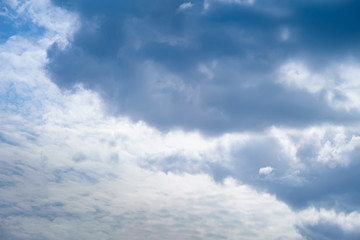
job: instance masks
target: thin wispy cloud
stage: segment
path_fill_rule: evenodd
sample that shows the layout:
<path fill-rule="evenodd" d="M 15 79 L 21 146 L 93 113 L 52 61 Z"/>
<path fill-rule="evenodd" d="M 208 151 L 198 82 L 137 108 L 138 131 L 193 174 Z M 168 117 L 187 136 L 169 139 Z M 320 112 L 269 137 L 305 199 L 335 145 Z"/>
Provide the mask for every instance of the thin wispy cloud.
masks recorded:
<path fill-rule="evenodd" d="M 193 4 L 191 2 L 187 2 L 182 4 L 181 4 L 178 9 L 178 11 L 184 11 L 185 10 L 193 7 Z"/>

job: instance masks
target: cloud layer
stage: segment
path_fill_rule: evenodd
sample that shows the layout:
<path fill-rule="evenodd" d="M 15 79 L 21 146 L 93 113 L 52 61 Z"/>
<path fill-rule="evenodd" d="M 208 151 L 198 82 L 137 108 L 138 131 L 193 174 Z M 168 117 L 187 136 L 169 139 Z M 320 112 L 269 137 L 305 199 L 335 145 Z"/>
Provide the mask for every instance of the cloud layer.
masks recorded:
<path fill-rule="evenodd" d="M 345 79 L 339 79 L 338 73 L 322 70 L 337 65 L 347 68 L 352 68 L 343 63 L 347 58 L 354 58 L 355 65 L 358 48 L 357 24 L 359 4 L 355 1 L 258 1 L 254 2 L 236 1 L 211 1 L 203 2 L 160 1 L 153 2 L 139 1 L 116 3 L 109 1 L 89 4 L 85 1 L 54 1 L 57 5 L 79 12 L 82 20 L 80 29 L 75 35 L 70 46 L 64 50 L 55 45 L 48 50 L 49 63 L 47 67 L 54 81 L 65 90 L 78 83 L 100 92 L 112 107 L 109 111 L 118 114 L 125 114 L 136 120 L 143 120 L 161 129 L 167 130 L 177 127 L 190 130 L 199 129 L 207 133 L 220 133 L 237 130 L 262 130 L 272 125 L 293 126 L 303 126 L 325 122 L 343 123 L 356 121 L 359 112 L 350 107 L 333 107 L 341 105 L 336 101 L 353 102 L 354 98 L 338 89 L 344 86 L 344 82 L 354 82 L 356 77 L 348 75 Z M 331 93 L 320 86 L 329 80 L 335 82 Z M 301 66 L 301 62 L 315 67 L 309 70 Z M 295 89 L 281 83 L 295 84 Z M 305 75 L 315 70 L 314 77 Z M 186 12 L 178 10 L 190 6 Z M 336 25 L 330 28 L 329 21 Z"/>
<path fill-rule="evenodd" d="M 0 38 L 0 237 L 4 239 L 237 239 L 359 239 L 360 233 L 359 147 L 360 143 L 358 81 L 359 74 L 358 45 L 359 2 L 355 1 L 227 1 L 219 0 L 197 1 L 65 1 L 8 1 L 1 3 L 1 26 L 7 26 Z"/>

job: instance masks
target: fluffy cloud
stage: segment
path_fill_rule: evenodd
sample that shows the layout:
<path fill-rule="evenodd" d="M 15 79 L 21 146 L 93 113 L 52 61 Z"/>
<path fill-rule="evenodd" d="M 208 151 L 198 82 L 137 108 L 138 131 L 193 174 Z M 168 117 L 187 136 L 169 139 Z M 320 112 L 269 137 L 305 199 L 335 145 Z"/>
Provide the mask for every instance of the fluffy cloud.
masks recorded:
<path fill-rule="evenodd" d="M 266 167 L 260 168 L 259 170 L 259 174 L 262 175 L 269 175 L 273 170 L 273 168 L 268 166 Z"/>
<path fill-rule="evenodd" d="M 320 73 L 313 73 L 305 64 L 298 62 L 290 61 L 281 66 L 279 73 L 279 83 L 287 85 L 294 88 L 303 89 L 313 94 L 323 93 L 330 105 L 335 108 L 343 108 L 349 111 L 354 109 L 359 110 L 359 85 L 357 81 L 359 74 L 359 63 L 356 61 L 351 61 L 349 60 L 344 62 L 332 64 Z"/>
<path fill-rule="evenodd" d="M 343 212 L 337 213 L 334 211 L 324 210 L 326 209 L 315 210 L 314 208 L 310 208 L 300 212 L 298 220 L 299 222 L 298 227 L 300 232 L 308 239 L 331 239 L 335 238 L 348 239 L 356 239 L 359 234 L 359 212 L 353 212 L 346 214 Z M 330 230 L 329 226 L 332 226 Z"/>
<path fill-rule="evenodd" d="M 9 73 L 8 80 L 2 83 L 2 100 L 1 135 L 0 152 L 1 176 L 0 195 L 7 198 L 1 198 L 0 214 L 2 231 L 1 236 L 7 239 L 116 239 L 120 238 L 139 239 L 145 236 L 149 239 L 170 238 L 238 239 L 276 238 L 299 239 L 294 226 L 295 216 L 288 207 L 269 194 L 257 192 L 247 186 L 238 184 L 234 179 L 228 178 L 221 184 L 216 184 L 209 175 L 198 173 L 193 175 L 187 174 L 176 175 L 171 172 L 166 174 L 162 171 L 140 168 L 137 163 L 145 161 L 150 157 L 161 158 L 179 152 L 185 156 L 201 159 L 200 153 L 223 146 L 219 154 L 225 155 L 230 143 L 235 140 L 240 141 L 246 140 L 247 136 L 225 136 L 220 139 L 206 139 L 198 133 L 171 132 L 164 134 L 142 122 L 134 123 L 125 118 L 107 117 L 103 110 L 101 99 L 94 93 L 80 87 L 74 92 L 60 92 L 46 77 L 40 67 L 44 62 L 46 48 L 36 42 L 29 42 L 20 53 L 16 52 L 17 44 L 24 43 L 25 39 L 11 38 L 6 44 L 7 53 L 12 55 L 14 59 L 22 57 L 23 61 L 32 59 L 35 65 L 8 62 L 2 73 Z M 270 222 L 277 218 L 276 225 Z M 261 227 L 264 231 L 258 232 Z"/>

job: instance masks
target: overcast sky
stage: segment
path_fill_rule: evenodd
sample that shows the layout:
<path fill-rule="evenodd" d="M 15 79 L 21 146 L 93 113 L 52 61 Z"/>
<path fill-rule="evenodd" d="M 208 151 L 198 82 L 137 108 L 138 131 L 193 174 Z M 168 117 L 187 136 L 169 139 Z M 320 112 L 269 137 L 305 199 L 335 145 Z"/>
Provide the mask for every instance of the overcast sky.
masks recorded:
<path fill-rule="evenodd" d="M 0 5 L 0 240 L 7 240 L 144 240 L 176 239 L 293 240 L 360 239 L 360 21 L 360 2 L 356 0 L 195 0 L 1 0 Z"/>

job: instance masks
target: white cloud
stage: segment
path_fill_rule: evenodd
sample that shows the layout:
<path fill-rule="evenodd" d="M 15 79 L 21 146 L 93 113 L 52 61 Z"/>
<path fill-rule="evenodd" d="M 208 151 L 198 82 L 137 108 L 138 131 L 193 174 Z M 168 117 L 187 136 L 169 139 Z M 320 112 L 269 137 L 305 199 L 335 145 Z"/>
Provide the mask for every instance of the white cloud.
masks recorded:
<path fill-rule="evenodd" d="M 325 125 L 319 126 L 312 126 L 304 129 L 272 127 L 269 131 L 270 136 L 274 137 L 279 142 L 281 147 L 280 151 L 287 155 L 289 160 L 294 168 L 300 170 L 304 168 L 303 162 L 306 160 L 316 161 L 320 163 L 328 165 L 332 167 L 339 166 L 347 166 L 353 159 L 351 154 L 360 146 L 360 137 L 357 126 Z M 307 156 L 303 156 L 298 150 L 310 148 Z"/>
<path fill-rule="evenodd" d="M 291 137 L 291 132 L 296 132 L 296 130 L 294 129 L 287 129 L 275 127 L 271 127 L 273 128 L 270 128 L 268 134 L 272 137 L 274 138 L 280 143 L 281 149 L 278 150 L 285 154 L 292 163 L 292 165 L 298 164 L 299 160 L 297 156 L 297 152 L 298 146 L 297 147 Z M 299 132 L 295 133 L 299 135 Z"/>
<path fill-rule="evenodd" d="M 298 219 L 298 225 L 309 225 L 314 226 L 323 223 L 327 224 L 336 225 L 340 227 L 343 231 L 348 232 L 355 232 L 360 233 L 360 213 L 356 211 L 351 212 L 347 214 L 343 212 L 337 212 L 333 210 L 329 210 L 321 208 L 322 209 L 316 209 L 312 207 L 299 212 Z"/>
<path fill-rule="evenodd" d="M 291 87 L 305 90 L 313 94 L 316 94 L 322 92 L 326 93 L 327 100 L 332 107 L 350 110 L 354 109 L 359 110 L 360 108 L 360 85 L 358 81 L 358 77 L 360 73 L 359 67 L 360 63 L 352 60 L 339 63 L 333 63 L 321 72 L 312 72 L 306 64 L 300 61 L 294 61 L 292 60 L 285 63 L 280 67 L 278 81 L 281 84 Z"/>
<path fill-rule="evenodd" d="M 253 5 L 255 2 L 255 0 L 204 0 L 204 2 L 203 7 L 204 11 L 208 10 L 213 2 L 218 2 L 226 4 L 234 4 L 249 5 Z"/>
<path fill-rule="evenodd" d="M 193 4 L 191 2 L 187 2 L 182 4 L 181 4 L 178 9 L 178 11 L 184 11 L 185 10 L 193 7 Z"/>
<path fill-rule="evenodd" d="M 273 170 L 273 168 L 269 166 L 261 168 L 259 170 L 259 175 L 263 175 L 265 176 L 270 174 Z"/>
<path fill-rule="evenodd" d="M 324 139 L 317 158 L 321 162 L 330 163 L 332 166 L 337 163 L 343 165 L 347 165 L 350 160 L 348 155 L 352 152 L 358 147 L 360 146 L 360 136 L 356 135 L 351 135 L 342 127 L 338 127 L 333 129 L 333 137 L 325 140 Z"/>
<path fill-rule="evenodd" d="M 46 29 L 46 37 L 41 39 L 42 43 L 49 45 L 53 43 L 53 42 L 57 42 L 61 47 L 65 47 L 68 43 L 68 41 L 77 29 L 79 28 L 80 24 L 76 15 L 72 13 L 66 11 L 59 7 L 56 7 L 51 4 L 49 0 L 37 0 L 19 1 L 13 0 L 15 1 L 7 1 L 8 6 L 12 9 L 10 14 L 5 8 L 5 14 L 12 18 L 13 21 L 18 20 L 31 22 L 37 25 Z"/>
<path fill-rule="evenodd" d="M 206 174 L 186 174 L 178 175 L 140 168 L 137 163 L 154 156 L 159 159 L 179 153 L 195 161 L 202 161 L 204 152 L 215 160 L 226 158 L 232 144 L 238 144 L 247 139 L 248 135 L 225 135 L 219 138 L 206 138 L 195 132 L 174 131 L 167 133 L 162 133 L 141 122 L 134 123 L 125 118 L 117 118 L 106 116 L 103 111 L 102 102 L 98 95 L 79 86 L 74 92 L 62 92 L 46 77 L 42 68 L 46 62 L 46 45 L 39 44 L 36 38 L 33 42 L 14 36 L 3 45 L 1 63 L 4 80 L 1 84 L 1 91 L 12 98 L 3 100 L 0 129 L 1 135 L 6 141 L 1 141 L 0 148 L 1 180 L 10 186 L 0 188 L 0 202 L 3 207 L 0 212 L 6 211 L 6 216 L 1 217 L 3 230 L 10 236 L 16 238 L 81 239 L 137 239 L 146 235 L 147 239 L 174 238 L 239 239 L 275 239 L 279 237 L 290 239 L 299 239 L 294 227 L 295 216 L 288 207 L 268 194 L 259 193 L 244 185 L 240 185 L 232 179 L 225 180 L 223 185 L 217 184 Z M 77 155 L 82 157 L 81 161 L 76 160 Z M 29 110 L 30 115 L 24 112 L 25 108 Z M 248 219 L 240 222 L 239 219 Z"/>
<path fill-rule="evenodd" d="M 161 237 L 172 238 L 241 239 L 300 239 L 294 228 L 295 217 L 289 208 L 271 195 L 256 192 L 247 186 L 240 185 L 231 178 L 226 179 L 223 184 L 217 184 L 206 174 L 185 174 L 179 175 L 144 169 L 137 166 L 137 160 L 154 155 L 171 154 L 175 152 L 196 156 L 200 152 L 221 147 L 226 148 L 239 138 L 233 135 L 226 135 L 220 138 L 207 139 L 197 133 L 171 132 L 164 134 L 140 122 L 134 123 L 124 118 L 114 118 L 103 115 L 101 101 L 97 95 L 80 87 L 75 92 L 48 96 L 51 101 L 45 106 L 35 105 L 36 99 L 40 97 L 31 90 L 33 109 L 41 116 L 41 121 L 29 121 L 28 116 L 21 116 L 15 123 L 7 114 L 2 117 L 1 132 L 13 136 L 12 140 L 19 146 L 10 146 L 6 143 L 1 143 L 0 159 L 7 159 L 0 162 L 4 171 L 19 171 L 19 174 L 2 174 L 3 178 L 17 185 L 9 188 L 0 188 L 1 203 L 7 207 L 8 217 L 2 217 L 2 227 L 15 238 L 43 237 L 51 239 L 116 239 L 120 238 L 133 239 L 141 238 L 146 235 L 148 239 L 157 239 Z M 83 155 L 84 161 L 73 161 L 74 156 L 78 156 L 80 151 Z M 34 139 L 28 140 L 30 130 Z"/>
<path fill-rule="evenodd" d="M 297 88 L 304 89 L 312 93 L 318 92 L 324 89 L 326 85 L 325 79 L 320 75 L 312 74 L 305 64 L 298 62 L 294 61 L 290 61 L 281 66 L 280 71 L 279 82 L 286 85 Z"/>
<path fill-rule="evenodd" d="M 231 3 L 236 4 L 248 4 L 250 5 L 255 3 L 255 0 L 215 0 L 213 1 L 217 1 L 219 2 L 231 4 Z"/>
<path fill-rule="evenodd" d="M 27 216 L 16 215 L 5 218 L 3 227 L 18 237 L 38 236 L 42 235 L 48 238 L 59 239 L 70 236 L 79 238 L 96 239 L 103 238 L 112 239 L 118 237 L 135 239 L 146 234 L 149 239 L 156 239 L 160 236 L 188 238 L 195 237 L 211 239 L 225 238 L 230 239 L 246 238 L 251 235 L 250 239 L 300 239 L 294 229 L 297 217 L 287 206 L 268 194 L 256 192 L 247 186 L 240 185 L 230 178 L 226 179 L 223 185 L 218 185 L 206 174 L 187 174 L 177 175 L 154 170 L 146 170 L 137 166 L 137 160 L 155 156 L 161 160 L 165 156 L 180 152 L 189 158 L 203 160 L 205 152 L 210 156 L 218 154 L 214 159 L 219 159 L 226 149 L 250 140 L 253 136 L 228 134 L 219 138 L 205 138 L 197 133 L 186 133 L 178 130 L 164 134 L 140 122 L 134 123 L 124 118 L 108 117 L 102 113 L 101 101 L 97 95 L 79 87 L 76 92 L 49 96 L 54 101 L 47 106 L 42 122 L 29 122 L 26 118 L 13 122 L 7 115 L 3 117 L 2 131 L 9 130 L 20 137 L 11 139 L 21 146 L 9 146 L 2 143 L 1 159 L 13 159 L 12 164 L 22 170 L 22 175 L 11 178 L 4 176 L 7 180 L 15 181 L 20 186 L 15 189 L 1 189 L 1 196 L 7 196 L 2 202 L 6 204 L 15 203 L 19 208 L 10 208 L 10 213 L 28 213 Z M 282 144 L 299 144 L 292 137 L 300 132 L 277 129 L 269 132 L 279 139 Z M 46 216 L 57 216 L 53 221 L 30 212 L 32 207 L 43 208 Z M 16 129 L 19 125 L 28 130 L 33 129 L 36 141 L 29 142 L 26 133 Z M 84 161 L 74 162 L 72 158 L 80 153 L 85 156 Z M 270 174 L 273 168 L 266 167 L 259 170 L 259 174 Z M 61 179 L 56 183 L 54 173 L 58 171 Z M 343 222 L 353 221 L 353 217 L 345 217 Z M 311 130 L 307 130 L 305 136 L 310 138 Z M 193 231 L 193 225 L 197 225 L 197 231 Z M 35 226 L 34 221 L 43 223 Z M 241 222 L 237 219 L 248 219 Z M 37 111 L 43 106 L 37 106 Z M 114 162 L 112 156 L 117 156 Z M 224 155 L 223 159 L 229 158 Z"/>
<path fill-rule="evenodd" d="M 207 138 L 196 132 L 173 131 L 162 133 L 142 122 L 132 122 L 125 117 L 109 117 L 103 111 L 102 102 L 98 95 L 79 86 L 72 92 L 62 92 L 48 79 L 43 70 L 46 60 L 46 49 L 54 38 L 46 34 L 44 39 L 25 39 L 15 35 L 2 45 L 0 58 L 2 79 L 0 90 L 9 98 L 2 99 L 0 132 L 3 139 L 0 143 L 0 179 L 9 186 L 0 188 L 0 201 L 6 214 L 1 216 L 2 227 L 10 237 L 18 238 L 79 239 L 133 239 L 142 238 L 146 235 L 147 239 L 170 238 L 243 239 L 299 239 L 294 227 L 295 217 L 288 207 L 269 194 L 256 192 L 247 186 L 239 184 L 231 178 L 226 179 L 223 184 L 217 184 L 207 174 L 166 174 L 155 169 L 147 170 L 137 165 L 150 158 L 163 159 L 170 155 L 179 154 L 193 161 L 196 168 L 196 161 L 224 161 L 228 160 L 233 145 L 239 145 L 250 137 L 246 134 L 227 134 L 221 137 Z M 166 87 L 177 82 L 175 78 Z M 81 155 L 81 161 L 76 160 Z"/>
<path fill-rule="evenodd" d="M 221 0 L 223 1 L 231 3 L 244 4 L 254 4 L 255 2 L 255 0 Z"/>

